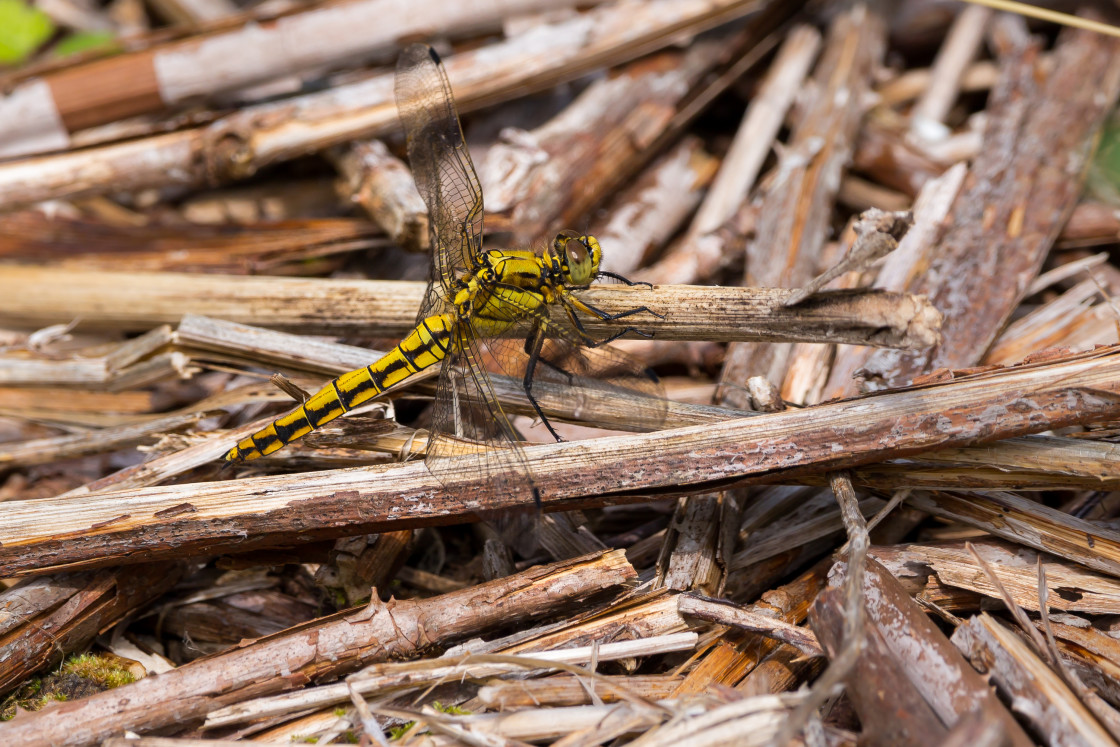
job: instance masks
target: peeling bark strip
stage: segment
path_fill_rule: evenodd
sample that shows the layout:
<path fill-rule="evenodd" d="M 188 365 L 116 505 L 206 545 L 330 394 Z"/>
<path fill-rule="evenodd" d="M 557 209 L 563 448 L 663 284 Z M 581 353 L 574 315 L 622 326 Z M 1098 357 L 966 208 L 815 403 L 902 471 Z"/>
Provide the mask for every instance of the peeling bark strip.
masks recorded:
<path fill-rule="evenodd" d="M 359 0 L 326 7 L 319 7 L 263 22 L 248 19 L 240 28 L 197 36 L 137 52 L 119 54 L 71 66 L 30 81 L 0 100 L 0 155 L 14 156 L 39 152 L 50 144 L 37 138 L 43 128 L 59 122 L 63 125 L 62 134 L 134 116 L 156 113 L 185 101 L 203 99 L 286 76 L 390 54 L 399 39 L 422 34 L 445 35 L 469 27 L 472 31 L 499 26 L 503 18 L 576 3 L 535 0 L 506 0 L 486 3 L 441 5 L 439 12 L 424 12 L 411 0 Z M 36 105 L 31 111 L 26 103 L 32 96 Z M 39 117 L 16 116 L 34 111 Z"/>
<path fill-rule="evenodd" d="M 938 449 L 988 442 L 1067 426 L 1120 418 L 1120 345 L 1089 353 L 935 384 L 801 409 L 645 434 L 529 447 L 525 452 L 548 511 L 638 500 L 657 490 L 680 494 L 854 466 Z M 525 507 L 508 496 L 494 495 L 487 480 L 465 476 L 459 484 L 441 485 L 421 463 L 388 468 L 374 467 L 161 487 L 88 496 L 81 501 L 54 498 L 11 502 L 0 515 L 0 562 L 10 574 L 68 566 L 108 565 L 196 553 L 251 549 L 473 519 L 480 513 Z M 198 512 L 160 520 L 153 514 L 188 501 Z M 120 516 L 126 511 L 131 517 L 92 532 L 90 525 Z"/>
<path fill-rule="evenodd" d="M 872 745 L 894 745 L 900 747 L 916 747 L 942 743 L 949 731 L 895 661 L 876 627 L 865 619 L 863 626 L 853 632 L 862 646 L 851 670 L 844 679 L 845 692 L 858 716 L 862 727 L 862 736 Z M 810 625 L 832 661 L 837 661 L 850 643 L 844 638 L 845 618 L 845 592 L 839 588 L 828 588 L 819 595 L 809 613 Z"/>
<path fill-rule="evenodd" d="M 0 163 L 0 211 L 55 198 L 151 187 L 179 185 L 198 187 L 220 181 L 247 177 L 266 165 L 356 139 L 380 135 L 398 128 L 397 111 L 392 99 L 392 74 L 316 93 L 244 108 L 207 126 L 71 152 Z M 664 0 L 654 3 L 606 4 L 558 24 L 537 26 L 520 35 L 474 52 L 459 53 L 445 60 L 460 111 L 503 101 L 580 77 L 593 69 L 620 64 L 679 41 L 682 34 L 695 34 L 766 8 L 747 0 Z M 429 19 L 446 13 L 424 13 L 411 4 L 402 17 Z M 368 25 L 361 23 L 363 45 L 369 45 Z M 286 56 L 292 49 L 283 46 L 279 51 Z"/>
<path fill-rule="evenodd" d="M 978 363 L 1028 289 L 1077 202 L 1098 131 L 1120 94 L 1120 40 L 1090 32 L 1065 30 L 1053 54 L 1053 71 L 1044 71 L 1034 42 L 1014 49 L 1002 56 L 1001 80 L 993 90 L 983 145 L 949 216 L 947 232 L 929 268 L 909 290 L 926 295 L 946 315 L 943 346 L 923 353 L 874 355 L 865 368 L 897 386 L 919 374 L 940 367 L 962 367 Z"/>
<path fill-rule="evenodd" d="M 430 599 L 375 601 L 367 608 L 331 616 L 183 666 L 159 676 L 24 716 L 0 725 L 0 741 L 6 744 L 92 744 L 125 730 L 145 731 L 200 720 L 207 712 L 229 704 L 298 687 L 311 681 L 336 678 L 372 662 L 414 655 L 495 626 L 558 612 L 599 592 L 637 579 L 636 573 L 620 550 L 527 569 L 516 575 Z"/>

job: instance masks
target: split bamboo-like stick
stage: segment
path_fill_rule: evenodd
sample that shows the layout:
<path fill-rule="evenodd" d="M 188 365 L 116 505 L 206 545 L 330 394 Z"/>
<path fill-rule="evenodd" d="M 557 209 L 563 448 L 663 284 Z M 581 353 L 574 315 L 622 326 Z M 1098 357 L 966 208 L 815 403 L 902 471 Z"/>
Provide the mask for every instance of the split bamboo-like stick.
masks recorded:
<path fill-rule="evenodd" d="M 86 323 L 134 329 L 167 322 L 176 323 L 186 314 L 200 314 L 245 323 L 313 333 L 335 333 L 376 330 L 378 335 L 401 337 L 413 328 L 425 288 L 424 283 L 383 281 L 145 273 L 109 273 L 71 272 L 31 267 L 7 267 L 0 276 L 0 320 L 36 327 L 81 317 Z M 804 340 L 912 347 L 928 346 L 937 341 L 938 313 L 919 298 L 872 291 L 824 293 L 793 309 L 780 308 L 789 291 L 777 289 L 716 288 L 695 286 L 630 287 L 598 284 L 578 296 L 609 314 L 644 306 L 652 312 L 626 319 L 659 340 Z M 587 319 L 589 332 L 602 336 L 618 330 L 618 324 Z"/>
<path fill-rule="evenodd" d="M 9 156 L 66 148 L 69 132 L 159 110 L 267 81 L 281 75 L 289 75 L 386 55 L 398 39 L 419 33 L 437 34 L 497 26 L 507 14 L 526 13 L 552 4 L 534 0 L 513 0 L 481 7 L 469 6 L 427 8 L 412 6 L 407 14 L 395 0 L 356 0 L 289 14 L 263 25 L 251 21 L 241 27 L 70 66 L 24 83 L 0 101 L 0 121 L 10 124 L 0 131 L 1 155 Z"/>

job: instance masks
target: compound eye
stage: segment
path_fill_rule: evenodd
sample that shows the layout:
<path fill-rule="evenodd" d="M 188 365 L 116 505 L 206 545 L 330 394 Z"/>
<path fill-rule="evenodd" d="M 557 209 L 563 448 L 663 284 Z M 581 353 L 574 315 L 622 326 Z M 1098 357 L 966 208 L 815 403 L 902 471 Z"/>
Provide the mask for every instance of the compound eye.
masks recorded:
<path fill-rule="evenodd" d="M 583 237 L 569 239 L 565 247 L 568 275 L 572 283 L 578 286 L 582 286 L 591 282 L 593 273 L 592 260 L 589 247 Z"/>
<path fill-rule="evenodd" d="M 564 252 L 564 246 L 572 240 L 578 238 L 578 233 L 566 229 L 559 232 L 553 240 L 553 249 L 558 253 Z"/>
<path fill-rule="evenodd" d="M 565 244 L 565 251 L 570 267 L 581 267 L 587 263 L 589 257 L 587 245 L 580 239 L 576 238 L 572 238 Z"/>

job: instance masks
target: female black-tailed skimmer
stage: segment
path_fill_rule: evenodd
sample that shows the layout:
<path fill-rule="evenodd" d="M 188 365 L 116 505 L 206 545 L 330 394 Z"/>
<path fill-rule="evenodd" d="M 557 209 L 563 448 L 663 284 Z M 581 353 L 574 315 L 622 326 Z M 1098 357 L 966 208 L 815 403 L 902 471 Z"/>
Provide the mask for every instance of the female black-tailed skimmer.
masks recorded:
<path fill-rule="evenodd" d="M 580 314 L 610 321 L 649 311 L 641 306 L 612 316 L 582 301 L 572 293 L 600 277 L 623 278 L 600 269 L 601 249 L 596 238 L 567 231 L 560 233 L 540 257 L 532 251 L 483 251 L 483 195 L 464 139 L 445 71 L 435 50 L 417 43 L 403 51 L 398 63 L 395 84 L 397 102 L 408 145 L 408 155 L 417 187 L 429 210 L 433 262 L 430 282 L 413 331 L 386 355 L 368 366 L 339 376 L 297 408 L 231 448 L 224 459 L 230 463 L 270 454 L 428 367 L 442 362 L 425 462 L 441 482 L 483 475 L 497 491 L 541 501 L 514 428 L 494 393 L 490 374 L 502 373 L 518 378 L 534 411 L 555 438 L 560 439 L 533 392 L 534 383 L 546 381 L 566 387 L 565 398 L 576 403 L 589 392 L 624 395 L 626 412 L 647 425 L 658 423 L 665 406 L 656 376 L 634 359 L 603 345 L 636 328 L 626 326 L 602 341 L 586 333 Z"/>

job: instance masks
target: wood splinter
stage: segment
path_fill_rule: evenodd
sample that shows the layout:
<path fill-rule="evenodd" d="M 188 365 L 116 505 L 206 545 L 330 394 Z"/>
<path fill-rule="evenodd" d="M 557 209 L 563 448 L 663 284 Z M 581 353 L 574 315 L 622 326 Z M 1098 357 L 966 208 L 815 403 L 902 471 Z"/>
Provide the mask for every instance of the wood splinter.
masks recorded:
<path fill-rule="evenodd" d="M 909 211 L 885 212 L 874 207 L 863 212 L 853 226 L 856 238 L 851 248 L 842 260 L 785 299 L 784 306 L 790 307 L 800 303 L 816 293 L 834 279 L 848 272 L 865 270 L 878 260 L 895 250 L 914 222 L 913 214 Z"/>

